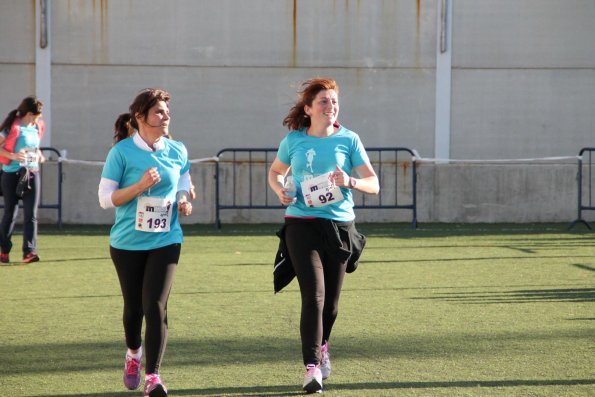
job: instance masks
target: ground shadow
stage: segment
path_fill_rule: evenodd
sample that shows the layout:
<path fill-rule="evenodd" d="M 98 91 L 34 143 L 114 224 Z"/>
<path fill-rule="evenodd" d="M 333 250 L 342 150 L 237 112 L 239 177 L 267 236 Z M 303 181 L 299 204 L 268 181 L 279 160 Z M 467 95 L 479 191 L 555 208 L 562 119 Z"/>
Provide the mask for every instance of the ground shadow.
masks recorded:
<path fill-rule="evenodd" d="M 494 353 L 494 340 L 502 341 L 501 346 L 505 346 L 509 343 L 522 344 L 527 341 L 551 343 L 558 340 L 587 341 L 591 336 L 588 331 L 579 329 L 552 334 L 547 332 L 505 332 L 486 335 L 471 334 L 463 332 L 447 334 L 439 338 L 420 335 L 394 335 L 388 334 L 383 338 L 370 338 L 363 336 L 352 335 L 335 337 L 334 345 L 342 358 L 357 360 L 366 358 L 382 360 L 395 357 L 415 359 L 435 358 L 444 354 L 444 346 L 448 346 L 448 352 L 450 356 L 483 354 L 487 352 Z M 15 345 L 0 345 L 0 360 L 3 366 L 3 375 L 62 373 L 109 370 L 115 373 L 121 370 L 121 360 L 124 349 L 123 338 L 109 342 L 46 343 Z M 276 362 L 283 363 L 293 360 L 300 356 L 299 341 L 292 337 L 267 337 L 265 344 L 260 336 L 252 337 L 179 339 L 173 338 L 169 339 L 165 361 L 167 367 L 209 366 L 215 363 L 219 365 L 236 365 L 243 362 L 255 364 Z"/>
<path fill-rule="evenodd" d="M 428 300 L 441 300 L 449 302 L 454 302 L 472 304 L 489 304 L 512 303 L 549 302 L 595 302 L 595 288 L 573 288 L 561 289 L 518 290 L 509 291 L 475 292 L 444 293 L 429 297 L 415 297 L 411 299 Z"/>
<path fill-rule="evenodd" d="M 515 380 L 474 380 L 452 381 L 388 382 L 372 382 L 336 384 L 330 383 L 325 386 L 325 390 L 331 391 L 335 390 L 341 391 L 385 390 L 414 389 L 457 388 L 493 388 L 533 386 L 537 387 L 546 386 L 570 386 L 595 385 L 595 379 L 535 379 L 517 379 Z M 280 385 L 274 386 L 226 387 L 214 388 L 188 389 L 170 390 L 169 396 L 219 396 L 223 395 L 232 396 L 295 396 L 304 394 L 296 385 Z M 105 392 L 103 393 L 96 393 L 76 394 L 80 397 L 118 397 L 129 396 L 130 392 Z M 48 394 L 47 397 L 72 397 L 72 394 Z"/>
<path fill-rule="evenodd" d="M 595 267 L 585 264 L 573 264 L 571 265 L 580 269 L 590 271 L 594 271 L 595 273 Z"/>

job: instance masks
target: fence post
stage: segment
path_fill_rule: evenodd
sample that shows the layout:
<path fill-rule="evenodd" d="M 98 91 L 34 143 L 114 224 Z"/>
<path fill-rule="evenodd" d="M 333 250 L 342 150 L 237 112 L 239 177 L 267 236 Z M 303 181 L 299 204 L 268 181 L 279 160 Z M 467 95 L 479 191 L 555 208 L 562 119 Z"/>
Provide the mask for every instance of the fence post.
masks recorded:
<path fill-rule="evenodd" d="M 592 183 L 592 171 L 593 167 L 592 158 L 592 153 L 595 152 L 595 148 L 582 148 L 579 153 L 577 179 L 578 190 L 577 207 L 577 218 L 569 225 L 568 230 L 572 229 L 577 223 L 583 223 L 589 230 L 593 229 L 587 221 L 582 218 L 582 210 L 595 210 L 595 206 L 593 206 L 592 197 L 591 195 L 593 190 Z M 585 152 L 588 152 L 588 165 L 589 175 L 587 183 L 587 189 L 589 196 L 588 205 L 583 205 L 583 157 Z"/>

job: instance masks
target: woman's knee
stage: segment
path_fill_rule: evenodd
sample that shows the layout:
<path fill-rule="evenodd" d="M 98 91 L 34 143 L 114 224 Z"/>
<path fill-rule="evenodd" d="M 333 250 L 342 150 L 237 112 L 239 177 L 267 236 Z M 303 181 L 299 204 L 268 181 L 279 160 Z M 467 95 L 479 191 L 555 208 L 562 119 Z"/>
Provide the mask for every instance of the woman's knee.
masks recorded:
<path fill-rule="evenodd" d="M 153 302 L 148 302 L 144 304 L 144 314 L 145 318 L 148 323 L 153 322 L 166 322 L 167 316 L 167 311 L 166 304 L 158 301 L 151 301 Z"/>

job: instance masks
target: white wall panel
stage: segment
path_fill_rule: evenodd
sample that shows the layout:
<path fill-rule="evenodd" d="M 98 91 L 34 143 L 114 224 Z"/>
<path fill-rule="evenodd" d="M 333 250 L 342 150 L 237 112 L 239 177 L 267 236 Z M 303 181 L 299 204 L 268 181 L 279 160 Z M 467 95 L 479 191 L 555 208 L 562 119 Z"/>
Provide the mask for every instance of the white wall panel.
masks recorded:
<path fill-rule="evenodd" d="M 431 1 L 383 0 L 350 1 L 344 0 L 183 0 L 163 2 L 140 0 L 127 0 L 98 2 L 82 0 L 54 0 L 54 13 L 55 63 L 215 66 L 314 67 L 320 66 L 359 67 L 425 67 L 434 65 L 434 27 L 435 11 Z"/>
<path fill-rule="evenodd" d="M 1 122 L 8 113 L 17 107 L 22 99 L 29 95 L 35 94 L 35 69 L 33 64 L 0 64 L 0 114 Z"/>
<path fill-rule="evenodd" d="M 481 69 L 475 70 L 453 71 L 453 113 L 451 157 L 480 159 L 493 158 L 520 158 L 576 155 L 581 147 L 595 145 L 595 70 L 548 69 L 544 70 L 522 69 Z"/>
<path fill-rule="evenodd" d="M 453 59 L 453 67 L 479 68 L 595 68 L 595 0 L 456 0 L 454 4 L 453 37 L 454 44 Z"/>
<path fill-rule="evenodd" d="M 295 99 L 295 93 L 304 79 L 317 75 L 330 75 L 337 79 L 341 89 L 340 100 L 341 104 L 340 121 L 361 135 L 368 146 L 407 146 L 430 152 L 433 129 L 433 87 L 434 77 L 431 71 L 408 69 L 377 69 L 354 70 L 350 69 L 216 68 L 179 67 L 175 68 L 149 67 L 54 66 L 54 84 L 60 87 L 60 100 L 54 100 L 54 146 L 68 150 L 70 158 L 93 160 L 102 160 L 110 147 L 113 124 L 118 114 L 126 111 L 137 91 L 148 86 L 164 86 L 172 95 L 172 116 L 171 131 L 175 138 L 185 142 L 193 158 L 211 157 L 224 147 L 276 147 L 287 131 L 282 125 L 282 121 Z"/>
<path fill-rule="evenodd" d="M 35 11 L 33 7 L 34 1 L 12 0 L 0 0 L 0 64 L 6 63 L 10 64 L 19 63 L 32 63 L 35 59 Z"/>

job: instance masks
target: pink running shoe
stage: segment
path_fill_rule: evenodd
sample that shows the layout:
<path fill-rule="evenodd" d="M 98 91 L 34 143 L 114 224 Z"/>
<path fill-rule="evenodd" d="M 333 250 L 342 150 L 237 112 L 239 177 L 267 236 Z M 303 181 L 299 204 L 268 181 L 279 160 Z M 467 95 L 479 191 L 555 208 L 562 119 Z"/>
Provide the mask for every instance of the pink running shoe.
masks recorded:
<path fill-rule="evenodd" d="M 167 390 L 164 384 L 161 382 L 159 374 L 147 374 L 145 378 L 144 397 L 167 397 Z"/>
<path fill-rule="evenodd" d="M 308 364 L 306 367 L 306 373 L 304 378 L 303 389 L 307 393 L 322 393 L 322 376 L 321 371 L 319 366 L 312 364 Z"/>
<path fill-rule="evenodd" d="M 328 350 L 328 343 L 326 343 L 322 346 L 321 351 L 321 357 L 322 355 L 321 361 L 320 368 L 322 376 L 322 379 L 325 380 L 329 377 L 331 373 L 331 369 L 330 354 Z"/>
<path fill-rule="evenodd" d="M 23 263 L 28 264 L 30 263 L 37 262 L 41 259 L 39 257 L 36 253 L 32 252 L 30 252 L 23 256 Z"/>
<path fill-rule="evenodd" d="M 132 390 L 138 389 L 140 385 L 141 381 L 141 363 L 139 359 L 134 358 L 127 354 L 126 355 L 126 359 L 124 372 L 123 376 L 123 380 L 124 384 L 127 389 Z"/>

